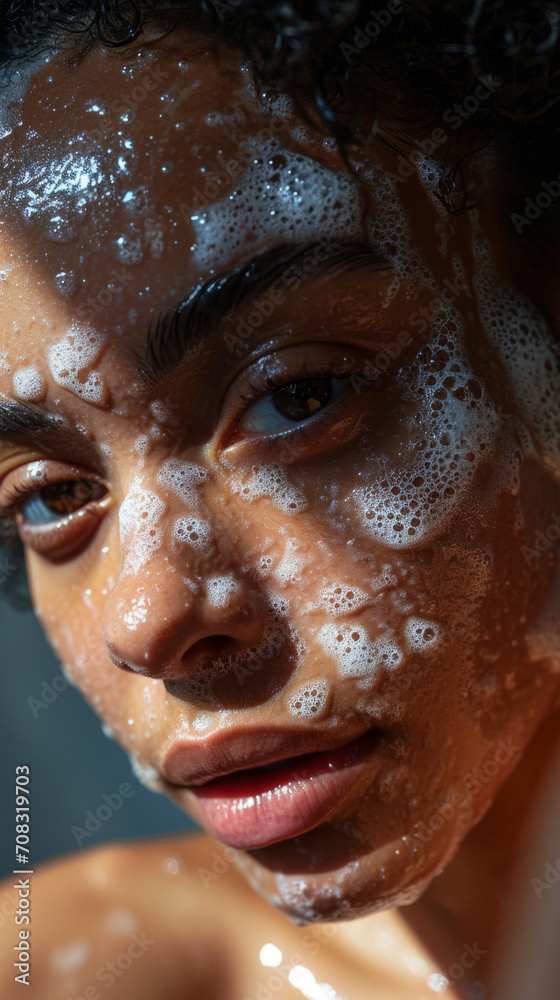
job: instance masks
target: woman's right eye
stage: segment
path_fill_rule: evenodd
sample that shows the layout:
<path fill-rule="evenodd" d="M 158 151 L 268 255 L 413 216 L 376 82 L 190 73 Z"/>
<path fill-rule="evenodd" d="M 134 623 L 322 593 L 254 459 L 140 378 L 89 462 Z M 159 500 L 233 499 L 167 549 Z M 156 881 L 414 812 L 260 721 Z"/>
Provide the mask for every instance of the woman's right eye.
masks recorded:
<path fill-rule="evenodd" d="M 106 493 L 105 487 L 98 482 L 83 479 L 49 484 L 29 496 L 20 506 L 20 515 L 27 524 L 37 526 L 51 524 L 60 520 L 78 511 L 92 501 L 101 499 Z"/>
<path fill-rule="evenodd" d="M 43 461 L 18 469 L 13 477 L 8 476 L 6 482 L 0 489 L 0 515 L 12 518 L 23 544 L 36 552 L 54 560 L 69 558 L 81 550 L 91 537 L 110 506 L 111 497 L 107 487 L 97 480 L 80 474 L 79 468 L 74 468 L 74 478 L 68 478 L 69 468 L 61 463 Z"/>

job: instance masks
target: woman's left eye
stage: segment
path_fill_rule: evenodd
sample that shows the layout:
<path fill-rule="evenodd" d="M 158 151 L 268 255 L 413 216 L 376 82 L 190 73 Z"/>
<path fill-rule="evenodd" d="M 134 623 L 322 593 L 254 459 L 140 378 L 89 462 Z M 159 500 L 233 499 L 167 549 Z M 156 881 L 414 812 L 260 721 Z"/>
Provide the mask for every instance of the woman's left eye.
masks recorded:
<path fill-rule="evenodd" d="M 329 405 L 348 384 L 348 379 L 329 376 L 295 380 L 278 387 L 273 393 L 248 407 L 241 422 L 242 430 L 254 433 L 272 433 L 283 430 L 308 419 Z"/>

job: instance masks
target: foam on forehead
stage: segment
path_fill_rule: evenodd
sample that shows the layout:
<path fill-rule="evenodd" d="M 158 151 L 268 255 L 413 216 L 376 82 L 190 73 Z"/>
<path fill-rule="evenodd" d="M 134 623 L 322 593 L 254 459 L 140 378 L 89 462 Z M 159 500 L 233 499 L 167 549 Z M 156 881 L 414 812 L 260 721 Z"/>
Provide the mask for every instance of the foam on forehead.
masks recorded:
<path fill-rule="evenodd" d="M 254 139 L 255 154 L 253 162 L 247 169 L 234 191 L 192 214 L 191 219 L 197 241 L 193 250 L 193 259 L 200 267 L 221 266 L 245 248 L 248 242 L 261 247 L 291 240 L 299 242 L 340 237 L 354 238 L 359 235 L 361 213 L 358 187 L 355 181 L 344 173 L 337 173 L 301 154 L 290 151 L 275 143 L 260 143 Z"/>
<path fill-rule="evenodd" d="M 19 399 L 31 401 L 39 400 L 43 397 L 45 389 L 45 383 L 43 377 L 35 366 L 31 365 L 14 371 L 13 380 L 14 393 Z"/>
<path fill-rule="evenodd" d="M 50 346 L 48 353 L 48 362 L 53 379 L 74 394 L 91 403 L 101 405 L 104 395 L 104 385 L 100 375 L 90 369 L 98 358 L 105 344 L 105 338 L 92 327 L 86 324 L 73 322 L 62 340 Z"/>

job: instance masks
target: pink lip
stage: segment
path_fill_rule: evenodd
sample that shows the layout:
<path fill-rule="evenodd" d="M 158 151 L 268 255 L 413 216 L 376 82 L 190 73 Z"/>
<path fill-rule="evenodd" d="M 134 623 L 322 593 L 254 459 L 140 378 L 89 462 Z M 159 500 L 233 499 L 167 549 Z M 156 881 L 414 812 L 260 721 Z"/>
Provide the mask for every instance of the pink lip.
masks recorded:
<path fill-rule="evenodd" d="M 337 748 L 302 754 L 286 758 L 287 734 L 283 734 L 283 756 L 273 754 L 261 746 L 259 755 L 253 753 L 251 762 L 240 769 L 238 756 L 236 770 L 224 766 L 202 779 L 199 766 L 198 783 L 177 781 L 181 769 L 181 748 L 170 751 L 166 758 L 163 769 L 167 779 L 183 785 L 188 805 L 208 831 L 218 839 L 234 847 L 247 850 L 259 848 L 302 834 L 328 819 L 353 789 L 359 771 L 365 764 L 377 745 L 380 732 L 372 730 Z M 309 734 L 298 733 L 300 743 L 309 743 Z M 280 736 L 268 730 L 269 741 Z"/>

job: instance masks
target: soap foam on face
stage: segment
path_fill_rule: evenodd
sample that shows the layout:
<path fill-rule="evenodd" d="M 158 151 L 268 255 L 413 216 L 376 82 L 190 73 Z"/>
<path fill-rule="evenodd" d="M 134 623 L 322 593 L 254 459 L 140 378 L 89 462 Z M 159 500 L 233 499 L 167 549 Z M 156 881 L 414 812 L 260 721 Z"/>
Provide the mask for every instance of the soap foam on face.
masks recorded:
<path fill-rule="evenodd" d="M 210 551 L 211 538 L 212 536 L 210 526 L 207 521 L 194 517 L 181 517 L 174 521 L 172 530 L 174 539 L 176 543 L 185 544 L 203 553 Z"/>
<path fill-rule="evenodd" d="M 294 514 L 299 512 L 307 506 L 307 501 L 305 495 L 289 481 L 285 467 L 281 465 L 269 464 L 253 465 L 250 478 L 243 478 L 239 475 L 232 477 L 233 492 L 245 499 L 251 500 L 266 497 L 270 499 L 279 509 L 287 513 Z"/>
<path fill-rule="evenodd" d="M 164 502 L 157 493 L 144 488 L 140 477 L 136 477 L 129 492 L 121 504 L 119 516 L 121 550 L 124 555 L 123 572 L 135 574 L 157 551 L 163 542 L 163 533 L 159 522 L 166 508 Z"/>
<path fill-rule="evenodd" d="M 63 339 L 51 346 L 48 352 L 49 367 L 53 378 L 56 382 L 87 402 L 100 405 L 104 396 L 104 384 L 98 372 L 92 371 L 91 367 L 98 358 L 105 344 L 105 338 L 91 327 L 75 322 L 71 326 Z"/>
<path fill-rule="evenodd" d="M 545 465 L 556 478 L 560 480 L 560 396 L 558 385 L 560 374 L 560 347 L 546 319 L 526 296 L 506 285 L 497 273 L 492 260 L 489 243 L 484 239 L 475 239 L 473 245 L 476 266 L 475 280 L 481 318 L 487 335 L 496 347 L 507 371 L 526 425 L 532 432 Z"/>
<path fill-rule="evenodd" d="M 37 401 L 43 398 L 45 390 L 45 383 L 43 377 L 35 366 L 31 365 L 14 372 L 13 381 L 14 393 L 19 399 L 27 401 Z"/>
<path fill-rule="evenodd" d="M 197 505 L 200 499 L 198 489 L 208 480 L 208 473 L 202 466 L 172 458 L 164 463 L 158 473 L 157 479 L 158 483 L 173 491 L 183 502 L 193 506 Z"/>
<path fill-rule="evenodd" d="M 288 710 L 291 714 L 300 719 L 317 719 L 323 717 L 331 687 L 327 680 L 315 679 L 298 688 L 288 700 Z"/>
<path fill-rule="evenodd" d="M 376 677 L 383 669 L 395 669 L 403 662 L 403 653 L 395 637 L 388 633 L 376 639 L 372 639 L 363 625 L 326 623 L 319 631 L 317 637 L 326 652 L 336 663 L 341 677 Z"/>
<path fill-rule="evenodd" d="M 201 268 L 221 267 L 244 249 L 249 235 L 260 247 L 290 240 L 311 243 L 316 239 L 354 238 L 358 235 L 361 204 L 356 182 L 346 174 L 335 172 L 307 157 L 290 151 L 275 143 L 253 141 L 255 151 L 254 162 L 248 167 L 237 188 L 203 210 L 195 211 L 190 218 L 197 238 L 193 258 Z"/>
<path fill-rule="evenodd" d="M 209 602 L 215 607 L 220 608 L 226 608 L 234 596 L 240 593 L 241 587 L 240 582 L 231 574 L 227 575 L 217 576 L 210 577 L 206 582 L 206 588 Z"/>

